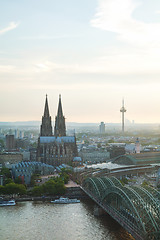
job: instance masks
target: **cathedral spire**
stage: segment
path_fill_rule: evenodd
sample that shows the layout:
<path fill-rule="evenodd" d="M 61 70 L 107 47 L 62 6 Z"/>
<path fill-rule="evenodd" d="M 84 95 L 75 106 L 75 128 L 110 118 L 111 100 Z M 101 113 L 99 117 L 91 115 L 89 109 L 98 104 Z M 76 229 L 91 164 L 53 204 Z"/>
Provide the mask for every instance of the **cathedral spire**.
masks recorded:
<path fill-rule="evenodd" d="M 44 117 L 49 117 L 49 111 L 48 102 L 47 95 L 46 93 L 46 98 L 44 112 Z"/>
<path fill-rule="evenodd" d="M 66 136 L 66 132 L 65 121 L 65 117 L 63 115 L 62 106 L 61 99 L 61 95 L 59 95 L 59 101 L 57 115 L 55 119 L 55 123 L 54 134 L 56 137 L 59 136 Z"/>
<path fill-rule="evenodd" d="M 58 117 L 62 117 L 63 115 L 62 107 L 61 98 L 61 94 L 59 94 L 59 99 L 58 110 L 57 115 Z"/>
<path fill-rule="evenodd" d="M 49 115 L 49 110 L 48 103 L 47 94 L 46 97 L 44 111 L 44 115 L 42 116 L 42 120 L 41 129 L 40 136 L 51 136 L 52 134 L 51 118 L 50 113 Z"/>

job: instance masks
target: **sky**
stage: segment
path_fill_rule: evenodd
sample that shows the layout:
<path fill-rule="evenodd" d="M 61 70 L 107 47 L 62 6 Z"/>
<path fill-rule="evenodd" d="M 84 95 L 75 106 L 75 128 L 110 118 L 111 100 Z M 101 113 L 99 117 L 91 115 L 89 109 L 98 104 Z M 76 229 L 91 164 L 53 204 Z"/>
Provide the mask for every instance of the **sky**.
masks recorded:
<path fill-rule="evenodd" d="M 121 115 L 120 111 L 123 97 L 127 111 L 125 115 L 127 119 L 136 123 L 160 123 L 160 0 L 140 0 L 33 0 L 6 0 L 1 2 L 0 13 L 0 121 L 25 121 L 40 120 L 44 110 L 45 97 L 48 93 L 49 110 L 53 121 L 57 112 L 58 98 L 61 93 L 64 114 L 67 122 L 95 122 L 116 123 L 121 122 Z"/>

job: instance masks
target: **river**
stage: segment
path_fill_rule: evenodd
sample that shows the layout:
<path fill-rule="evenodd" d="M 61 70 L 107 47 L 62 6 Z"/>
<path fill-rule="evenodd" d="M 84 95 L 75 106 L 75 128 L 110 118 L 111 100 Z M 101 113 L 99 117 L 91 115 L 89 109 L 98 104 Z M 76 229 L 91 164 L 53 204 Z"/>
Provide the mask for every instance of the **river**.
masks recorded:
<path fill-rule="evenodd" d="M 0 240 L 128 240 L 133 239 L 126 231 L 109 216 L 107 215 L 96 217 L 93 215 L 93 211 L 94 203 L 88 199 L 77 204 L 55 205 L 51 203 L 35 202 L 19 202 L 16 206 L 0 207 Z"/>

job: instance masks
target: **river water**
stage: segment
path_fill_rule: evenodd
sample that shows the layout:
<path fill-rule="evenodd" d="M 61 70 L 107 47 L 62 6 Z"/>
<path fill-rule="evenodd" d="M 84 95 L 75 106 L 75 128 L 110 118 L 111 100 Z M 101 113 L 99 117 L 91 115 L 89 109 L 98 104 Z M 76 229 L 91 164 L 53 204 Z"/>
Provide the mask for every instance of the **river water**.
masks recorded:
<path fill-rule="evenodd" d="M 93 211 L 94 203 L 88 199 L 77 204 L 55 205 L 51 203 L 35 202 L 23 202 L 19 203 L 15 206 L 1 207 L 0 210 L 0 240 L 128 240 L 133 239 L 126 231 L 109 216 L 107 215 L 96 217 L 93 215 Z"/>

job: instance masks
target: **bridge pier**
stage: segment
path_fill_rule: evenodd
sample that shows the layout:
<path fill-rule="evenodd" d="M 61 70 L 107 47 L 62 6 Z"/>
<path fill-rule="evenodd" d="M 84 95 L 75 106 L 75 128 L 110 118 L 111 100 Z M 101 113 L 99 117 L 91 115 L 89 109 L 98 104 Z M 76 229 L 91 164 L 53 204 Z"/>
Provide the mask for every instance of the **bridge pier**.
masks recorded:
<path fill-rule="evenodd" d="M 96 204 L 94 206 L 94 211 L 93 209 L 94 216 L 99 216 L 104 215 L 107 213 L 103 210 L 105 209 L 103 209 L 99 206 Z"/>

